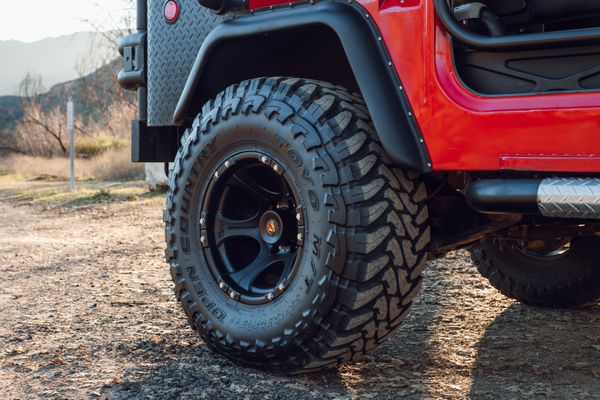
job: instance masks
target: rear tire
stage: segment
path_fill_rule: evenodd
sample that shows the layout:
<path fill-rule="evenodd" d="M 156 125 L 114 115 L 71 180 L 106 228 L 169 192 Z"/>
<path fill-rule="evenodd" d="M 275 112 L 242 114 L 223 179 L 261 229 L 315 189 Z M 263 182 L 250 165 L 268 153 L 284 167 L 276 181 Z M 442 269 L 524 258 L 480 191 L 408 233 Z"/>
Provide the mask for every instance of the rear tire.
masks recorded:
<path fill-rule="evenodd" d="M 532 256 L 506 243 L 501 247 L 500 242 L 489 239 L 471 250 L 472 259 L 477 266 L 481 274 L 488 279 L 491 284 L 506 296 L 527 304 L 541 307 L 558 308 L 568 308 L 587 305 L 600 300 L 600 240 L 593 238 L 578 238 L 571 241 L 571 248 L 562 255 L 554 256 Z"/>
<path fill-rule="evenodd" d="M 184 136 L 171 176 L 165 213 L 167 252 L 176 293 L 191 325 L 214 350 L 242 363 L 285 373 L 293 373 L 317 370 L 361 357 L 384 341 L 400 325 L 421 286 L 421 273 L 425 266 L 429 233 L 425 186 L 417 177 L 394 168 L 379 144 L 362 98 L 330 84 L 300 79 L 270 78 L 246 81 L 228 88 L 207 104 Z M 209 256 L 225 244 L 211 243 L 211 210 L 202 207 L 216 176 L 223 180 L 238 156 L 256 154 L 271 167 L 277 166 L 294 196 L 287 204 L 298 208 L 303 221 L 295 223 L 282 214 L 282 221 L 299 230 L 300 242 L 288 237 L 284 249 L 296 252 L 296 264 L 290 278 L 274 278 L 267 284 L 257 277 L 242 283 L 230 279 L 239 275 L 236 267 L 217 279 L 220 256 Z M 286 288 L 261 301 L 253 286 L 277 285 L 282 279 Z M 252 203 L 252 193 L 236 196 Z M 239 247 L 236 255 L 248 253 Z"/>

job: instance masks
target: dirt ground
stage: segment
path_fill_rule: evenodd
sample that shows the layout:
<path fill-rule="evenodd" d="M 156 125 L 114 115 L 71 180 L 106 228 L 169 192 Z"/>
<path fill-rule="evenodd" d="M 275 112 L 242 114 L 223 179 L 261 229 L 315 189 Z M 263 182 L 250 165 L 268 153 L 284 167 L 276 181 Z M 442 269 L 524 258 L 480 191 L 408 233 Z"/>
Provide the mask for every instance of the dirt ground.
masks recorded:
<path fill-rule="evenodd" d="M 366 361 L 316 375 L 279 377 L 236 365 L 210 352 L 189 328 L 173 294 L 169 273 L 163 257 L 162 198 L 153 196 L 59 206 L 17 200 L 13 192 L 0 191 L 0 399 L 78 399 L 82 398 L 131 399 L 145 398 L 166 399 L 226 398 L 241 399 L 433 399 L 515 399 L 519 398 L 600 399 L 600 306 L 570 311 L 542 310 L 521 305 L 501 296 L 479 276 L 465 252 L 457 252 L 442 260 L 429 263 L 424 287 L 409 316 L 398 332 Z"/>

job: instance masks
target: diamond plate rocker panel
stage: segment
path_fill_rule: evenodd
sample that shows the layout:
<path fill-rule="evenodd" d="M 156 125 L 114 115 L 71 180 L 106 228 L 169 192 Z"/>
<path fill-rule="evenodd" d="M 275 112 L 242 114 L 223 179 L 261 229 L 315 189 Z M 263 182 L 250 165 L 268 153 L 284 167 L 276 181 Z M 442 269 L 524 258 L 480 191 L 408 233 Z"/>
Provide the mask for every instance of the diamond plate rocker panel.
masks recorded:
<path fill-rule="evenodd" d="M 202 44 L 208 33 L 222 21 L 223 17 L 217 16 L 209 10 L 200 6 L 196 0 L 179 0 L 181 12 L 180 18 L 173 24 L 168 24 L 165 20 L 163 14 L 164 0 L 148 0 L 148 41 L 147 48 L 148 126 L 160 126 L 173 125 L 172 119 L 174 111 L 194 61 Z"/>
<path fill-rule="evenodd" d="M 552 178 L 543 180 L 539 187 L 537 196 L 539 209 L 542 215 L 549 217 L 578 218 L 600 219 L 600 179 L 556 179 Z"/>

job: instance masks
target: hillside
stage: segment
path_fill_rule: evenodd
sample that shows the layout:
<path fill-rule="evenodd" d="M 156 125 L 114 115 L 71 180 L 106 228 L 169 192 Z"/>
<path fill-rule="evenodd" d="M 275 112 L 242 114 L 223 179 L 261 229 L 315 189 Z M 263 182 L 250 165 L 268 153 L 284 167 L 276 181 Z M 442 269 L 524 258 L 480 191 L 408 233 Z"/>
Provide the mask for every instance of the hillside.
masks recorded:
<path fill-rule="evenodd" d="M 115 44 L 109 42 L 105 37 L 98 33 L 88 32 L 82 32 L 69 35 L 46 39 L 31 43 L 27 43 L 13 40 L 0 42 L 0 96 L 14 95 L 18 94 L 19 84 L 27 73 L 41 76 L 43 84 L 47 89 L 59 83 L 75 79 L 79 76 L 78 67 L 84 60 L 87 70 L 83 73 L 91 73 L 94 68 L 100 65 L 102 60 L 115 58 L 118 54 Z"/>
<path fill-rule="evenodd" d="M 88 75 L 55 85 L 46 92 L 38 96 L 38 100 L 45 112 L 57 107 L 63 111 L 70 96 L 75 103 L 77 116 L 86 122 L 105 120 L 110 117 L 106 113 L 111 104 L 121 101 L 134 102 L 134 92 L 124 91 L 117 83 L 117 74 L 122 65 L 122 60 L 117 58 Z M 22 98 L 17 96 L 0 96 L 0 139 L 10 134 L 12 130 L 20 121 L 22 117 L 22 112 L 21 108 Z"/>

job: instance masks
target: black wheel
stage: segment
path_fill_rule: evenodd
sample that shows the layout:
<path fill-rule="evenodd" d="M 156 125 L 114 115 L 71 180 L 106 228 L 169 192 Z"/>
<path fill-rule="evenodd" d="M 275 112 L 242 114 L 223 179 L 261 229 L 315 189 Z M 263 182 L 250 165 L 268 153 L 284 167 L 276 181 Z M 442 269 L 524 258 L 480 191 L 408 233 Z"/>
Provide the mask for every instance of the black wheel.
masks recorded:
<path fill-rule="evenodd" d="M 178 296 L 192 326 L 214 350 L 243 363 L 288 373 L 315 370 L 357 358 L 384 341 L 402 321 L 420 287 L 429 236 L 425 186 L 414 177 L 392 167 L 378 143 L 362 98 L 326 83 L 296 79 L 273 78 L 250 80 L 228 88 L 207 104 L 185 135 L 171 177 L 165 216 L 167 255 Z"/>
<path fill-rule="evenodd" d="M 600 239 L 587 237 L 578 238 L 559 238 L 542 243 L 521 244 L 489 239 L 471 250 L 471 255 L 481 274 L 489 280 L 491 284 L 506 296 L 534 306 L 558 308 L 566 308 L 586 305 L 598 301 L 600 297 Z"/>

